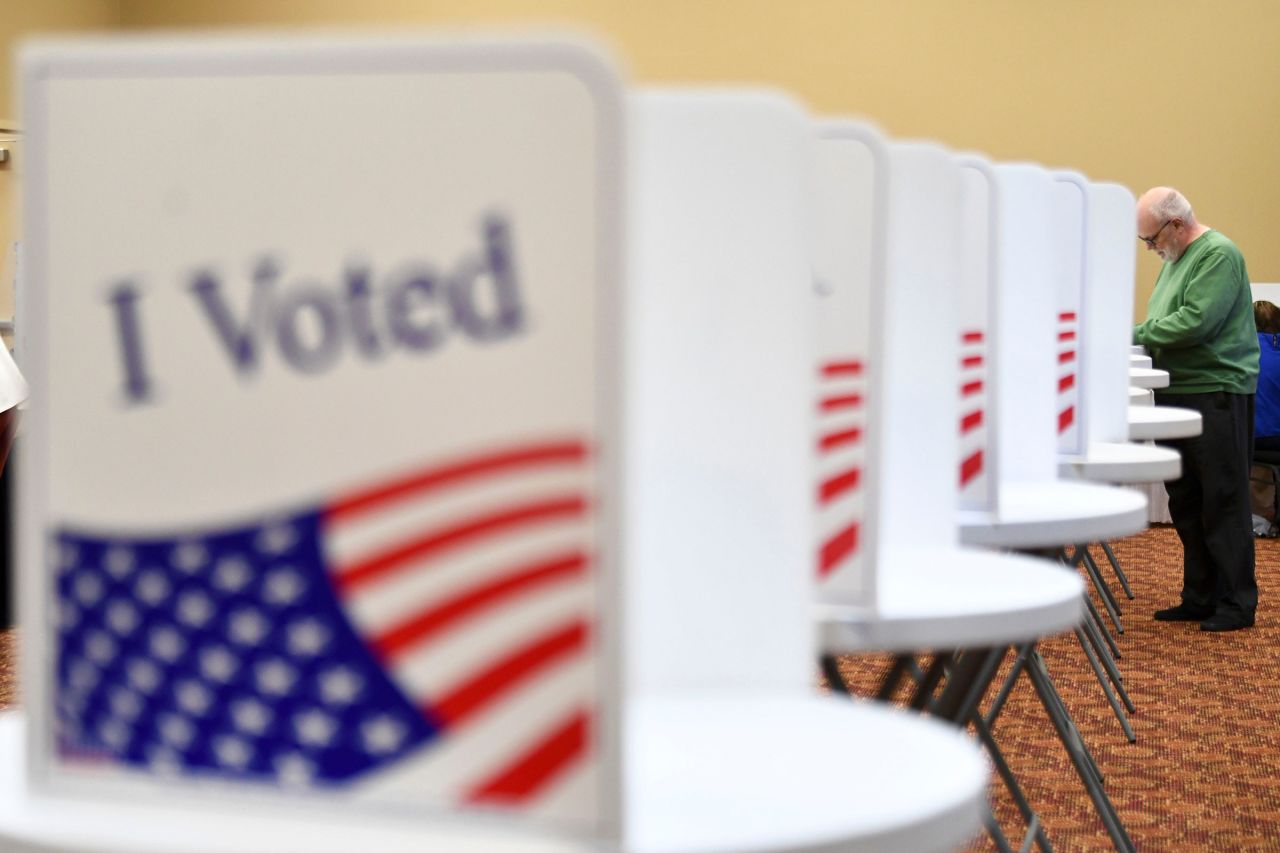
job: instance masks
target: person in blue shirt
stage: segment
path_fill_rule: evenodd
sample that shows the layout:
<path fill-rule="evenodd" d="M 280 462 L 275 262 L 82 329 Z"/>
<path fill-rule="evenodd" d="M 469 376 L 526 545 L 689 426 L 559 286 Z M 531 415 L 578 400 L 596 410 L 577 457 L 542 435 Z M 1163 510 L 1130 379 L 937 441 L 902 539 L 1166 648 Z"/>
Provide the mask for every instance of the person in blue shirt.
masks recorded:
<path fill-rule="evenodd" d="M 1260 350 L 1259 376 L 1255 401 L 1255 450 L 1280 451 L 1280 307 L 1269 301 L 1261 300 L 1253 303 L 1254 314 Z"/>

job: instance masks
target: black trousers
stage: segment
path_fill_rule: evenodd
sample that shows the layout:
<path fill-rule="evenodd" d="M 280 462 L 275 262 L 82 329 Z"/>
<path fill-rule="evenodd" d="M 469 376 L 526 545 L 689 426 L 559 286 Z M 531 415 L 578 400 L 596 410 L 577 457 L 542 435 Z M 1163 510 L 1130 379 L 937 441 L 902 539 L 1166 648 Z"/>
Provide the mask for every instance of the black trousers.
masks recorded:
<path fill-rule="evenodd" d="M 1252 452 L 1255 396 L 1221 392 L 1186 394 L 1155 392 L 1156 404 L 1194 409 L 1203 416 L 1203 433 L 1193 438 L 1158 442 L 1178 451 L 1182 457 L 1182 477 L 1166 483 L 1170 514 L 1184 549 L 1184 573 L 1182 599 L 1188 606 L 1231 615 L 1253 614 L 1257 606 L 1254 542 L 1251 526 L 1249 476 Z"/>

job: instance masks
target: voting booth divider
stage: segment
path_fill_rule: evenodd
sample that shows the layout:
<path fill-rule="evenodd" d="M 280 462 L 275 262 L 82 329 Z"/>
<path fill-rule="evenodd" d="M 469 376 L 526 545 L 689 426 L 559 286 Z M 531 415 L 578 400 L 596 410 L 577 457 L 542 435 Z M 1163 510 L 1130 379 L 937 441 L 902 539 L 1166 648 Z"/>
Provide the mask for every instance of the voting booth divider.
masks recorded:
<path fill-rule="evenodd" d="M 1122 443 L 1128 441 L 1127 359 L 1131 328 L 1129 314 L 1133 300 L 1136 260 L 1136 249 L 1126 232 L 1132 218 L 1136 200 L 1126 188 L 1113 183 L 1089 182 L 1087 186 L 1086 259 L 1087 263 L 1083 303 L 1087 324 L 1083 330 L 1083 345 L 1080 367 L 1085 405 L 1089 412 L 1086 442 Z"/>
<path fill-rule="evenodd" d="M 1054 403 L 1056 348 L 1043 345 L 1055 338 L 1052 302 L 1055 293 L 1046 267 L 1036 261 L 1050 253 L 1048 222 L 1036 210 L 1048 211 L 1049 188 L 1047 176 L 1032 166 L 994 165 L 975 155 L 960 155 L 957 159 L 964 178 L 966 215 L 962 218 L 964 257 L 959 284 L 962 289 L 961 303 L 976 305 L 960 333 L 985 346 L 985 378 L 969 380 L 980 383 L 986 427 L 974 436 L 986 440 L 980 449 L 988 471 L 985 488 L 965 487 L 962 509 L 1000 513 L 1007 482 L 1051 480 L 1053 448 L 1045 449 L 1057 432 L 1047 421 L 1058 420 Z"/>
<path fill-rule="evenodd" d="M 876 597 L 882 468 L 879 464 L 884 361 L 881 357 L 885 328 L 876 320 L 884 316 L 889 150 L 879 132 L 859 122 L 830 120 L 819 123 L 813 147 L 814 191 L 813 284 L 816 297 L 817 392 L 817 572 L 821 598 L 873 607 Z"/>
<path fill-rule="evenodd" d="M 617 543 L 618 318 L 623 107 L 619 82 L 607 63 L 582 48 L 553 44 L 419 43 L 415 41 L 72 46 L 31 51 L 24 59 L 26 118 L 31 138 L 23 348 L 35 388 L 24 466 L 21 539 L 26 625 L 25 670 L 31 786 L 41 792 L 119 797 L 193 797 L 282 792 L 375 814 L 472 811 L 591 836 L 615 832 L 618 820 Z"/>
<path fill-rule="evenodd" d="M 960 484 L 955 474 L 964 426 L 956 417 L 965 402 L 960 330 L 972 330 L 972 318 L 957 315 L 964 294 L 955 285 L 961 234 L 961 171 L 951 153 L 933 142 L 888 142 L 869 124 L 848 119 L 829 119 L 817 122 L 814 273 L 820 318 L 816 338 L 817 376 L 827 379 L 830 364 L 866 364 L 861 387 L 865 393 L 859 422 L 820 421 L 818 433 L 819 607 L 822 653 L 938 650 L 1028 640 L 1070 628 L 1080 619 L 1079 579 L 1042 560 L 961 547 L 956 523 Z M 860 483 L 865 485 L 860 531 L 867 546 L 852 560 L 821 575 L 831 527 L 823 525 L 843 470 L 826 468 L 829 443 L 856 427 L 861 440 Z M 913 248 L 916 234 L 932 234 L 929 249 Z M 831 399 L 824 389 L 819 395 L 819 413 Z"/>
<path fill-rule="evenodd" d="M 743 92 L 712 93 L 653 90 L 634 95 L 632 284 L 628 301 L 628 414 L 629 564 L 644 568 L 627 576 L 628 645 L 636 653 L 627 676 L 640 692 L 738 686 L 805 691 L 810 683 L 813 639 L 808 612 L 811 575 L 790 578 L 782 567 L 811 566 L 811 458 L 814 382 L 808 354 L 813 325 L 809 299 L 808 120 L 803 108 L 786 96 Z M 733 607 L 707 607 L 731 595 Z M 694 624 L 701 639 L 690 643 Z"/>
<path fill-rule="evenodd" d="M 958 476 L 960 485 L 959 507 L 970 509 L 985 509 L 993 504 L 995 492 L 993 481 L 999 466 L 990 449 L 998 430 L 990 404 L 993 390 L 990 368 L 990 337 L 996 326 L 993 314 L 994 302 L 990 293 L 996 222 L 996 209 L 990 197 L 992 190 L 990 183 L 981 171 L 973 168 L 961 168 L 962 198 L 960 257 L 956 285 L 959 289 L 957 312 L 961 350 L 960 401 L 960 459 Z"/>
<path fill-rule="evenodd" d="M 1058 297 L 1056 331 L 1058 452 L 1065 454 L 1079 454 L 1085 449 L 1090 415 L 1087 399 L 1081 395 L 1081 353 L 1087 320 L 1083 312 L 1086 267 L 1085 244 L 1085 224 L 1089 215 L 1086 180 L 1077 173 L 1059 173 L 1053 174 L 1052 205 L 1053 250 L 1051 269 Z"/>

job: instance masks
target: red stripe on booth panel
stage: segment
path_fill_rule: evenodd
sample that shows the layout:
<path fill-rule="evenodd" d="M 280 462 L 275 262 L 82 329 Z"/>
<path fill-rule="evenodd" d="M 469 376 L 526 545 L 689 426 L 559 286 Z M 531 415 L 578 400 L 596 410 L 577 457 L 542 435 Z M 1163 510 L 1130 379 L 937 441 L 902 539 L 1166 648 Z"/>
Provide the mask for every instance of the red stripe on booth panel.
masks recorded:
<path fill-rule="evenodd" d="M 970 330 L 962 333 L 961 339 L 963 343 L 978 343 L 984 341 L 984 333 L 979 330 Z"/>
<path fill-rule="evenodd" d="M 819 487 L 819 502 L 825 504 L 856 488 L 860 478 L 860 469 L 852 468 L 825 480 Z"/>
<path fill-rule="evenodd" d="M 1065 322 L 1070 321 L 1074 321 L 1078 318 L 1076 312 L 1072 311 L 1070 312 L 1061 312 L 1058 316 L 1059 321 Z"/>
<path fill-rule="evenodd" d="M 1076 332 L 1068 330 L 1069 331 L 1063 331 L 1058 333 L 1058 338 L 1059 342 L 1066 341 L 1076 340 Z"/>
<path fill-rule="evenodd" d="M 982 424 L 983 420 L 983 410 L 979 409 L 968 413 L 961 419 L 961 434 L 967 434 Z"/>
<path fill-rule="evenodd" d="M 1064 432 L 1074 421 L 1074 407 L 1069 407 L 1058 414 L 1058 432 Z"/>
<path fill-rule="evenodd" d="M 819 449 L 823 452 L 829 452 L 844 447 L 857 444 L 862 436 L 861 428 L 854 427 L 849 429 L 823 435 L 819 439 Z"/>
<path fill-rule="evenodd" d="M 1060 393 L 1068 390 L 1074 386 L 1075 382 L 1075 374 L 1068 374 L 1059 378 L 1058 389 Z"/>
<path fill-rule="evenodd" d="M 828 377 L 853 376 L 862 375 L 864 367 L 860 360 L 851 359 L 849 360 L 827 363 L 822 366 L 821 371 L 822 375 Z"/>
<path fill-rule="evenodd" d="M 504 805 L 523 802 L 535 797 L 568 769 L 581 760 L 590 751 L 589 732 L 591 717 L 587 711 L 580 710 L 554 728 L 511 763 L 477 785 L 463 798 L 470 802 Z"/>
<path fill-rule="evenodd" d="M 1058 361 L 1063 364 L 1071 362 L 1075 360 L 1076 354 L 1075 350 L 1066 350 L 1058 354 Z"/>
<path fill-rule="evenodd" d="M 834 397 L 825 398 L 820 401 L 820 407 L 822 411 L 826 412 L 857 408 L 862 404 L 862 396 L 858 394 L 850 394 Z"/>
<path fill-rule="evenodd" d="M 961 386 L 961 392 L 963 396 L 969 396 L 981 392 L 984 386 L 982 380 L 975 380 L 970 382 L 966 383 Z"/>
<path fill-rule="evenodd" d="M 960 475 L 960 485 L 963 486 L 968 483 L 982 471 L 983 465 L 983 452 L 978 450 L 961 462 Z"/>
<path fill-rule="evenodd" d="M 826 577 L 841 561 L 855 552 L 858 544 L 858 524 L 855 522 L 835 534 L 823 545 L 819 557 L 819 577 Z"/>
<path fill-rule="evenodd" d="M 970 355 L 962 358 L 961 363 L 962 368 L 969 368 L 978 367 L 983 364 L 983 355 Z"/>

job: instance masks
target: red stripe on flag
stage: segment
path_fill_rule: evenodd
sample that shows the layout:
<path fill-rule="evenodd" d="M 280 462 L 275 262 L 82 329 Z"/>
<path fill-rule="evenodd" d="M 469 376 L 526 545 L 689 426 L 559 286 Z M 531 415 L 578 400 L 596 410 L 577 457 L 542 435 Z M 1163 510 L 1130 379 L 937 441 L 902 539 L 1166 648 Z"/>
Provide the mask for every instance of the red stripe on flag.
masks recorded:
<path fill-rule="evenodd" d="M 1075 360 L 1076 354 L 1074 350 L 1068 350 L 1059 353 L 1058 358 L 1059 363 L 1068 363 Z"/>
<path fill-rule="evenodd" d="M 982 424 L 983 418 L 983 410 L 975 410 L 965 415 L 961 421 L 961 434 L 966 434 Z"/>
<path fill-rule="evenodd" d="M 855 522 L 837 533 L 822 546 L 819 564 L 819 576 L 824 577 L 830 573 L 839 562 L 856 551 L 858 540 L 858 524 Z"/>
<path fill-rule="evenodd" d="M 590 718 L 586 711 L 577 711 L 567 722 L 554 728 L 543 738 L 490 778 L 482 782 L 465 795 L 465 800 L 474 803 L 507 804 L 518 803 L 528 799 L 544 789 L 551 781 L 586 753 L 587 735 Z"/>
<path fill-rule="evenodd" d="M 1076 331 L 1063 331 L 1058 333 L 1058 339 L 1060 342 L 1074 340 L 1076 339 Z"/>
<path fill-rule="evenodd" d="M 962 342 L 967 343 L 976 343 L 984 340 L 984 333 L 979 330 L 970 330 L 962 333 Z"/>
<path fill-rule="evenodd" d="M 980 450 L 972 454 L 962 462 L 960 472 L 960 483 L 963 487 L 981 472 L 983 465 L 983 452 Z"/>
<path fill-rule="evenodd" d="M 586 445 L 579 441 L 564 441 L 517 447 L 424 470 L 384 486 L 353 493 L 337 501 L 326 511 L 329 519 L 345 518 L 368 510 L 381 504 L 421 492 L 455 484 L 468 479 L 511 469 L 543 464 L 583 462 L 589 454 Z"/>
<path fill-rule="evenodd" d="M 850 361 L 833 362 L 823 365 L 821 369 L 823 375 L 828 377 L 839 376 L 854 376 L 861 375 L 863 371 L 863 363 L 858 360 L 848 360 Z"/>
<path fill-rule="evenodd" d="M 961 392 L 963 396 L 969 396 L 983 390 L 983 382 L 980 380 L 975 380 L 967 383 L 961 386 Z"/>
<path fill-rule="evenodd" d="M 821 451 L 826 452 L 851 444 L 855 444 L 861 439 L 862 431 L 859 427 L 849 429 L 821 436 L 819 440 L 819 447 Z"/>
<path fill-rule="evenodd" d="M 1058 414 L 1058 432 L 1064 432 L 1074 421 L 1074 407 L 1069 407 Z"/>
<path fill-rule="evenodd" d="M 512 529 L 537 523 L 581 516 L 586 513 L 588 505 L 584 498 L 574 495 L 514 507 L 469 520 L 451 527 L 431 532 L 427 535 L 360 561 L 337 567 L 334 581 L 340 593 L 346 593 L 359 586 L 391 573 L 411 567 L 418 561 L 469 541 L 495 535 Z"/>
<path fill-rule="evenodd" d="M 970 355 L 962 358 L 961 363 L 962 368 L 970 368 L 980 366 L 983 364 L 983 355 Z"/>
<path fill-rule="evenodd" d="M 1077 314 L 1073 310 L 1068 312 L 1061 312 L 1058 316 L 1059 321 L 1065 322 L 1070 321 L 1075 321 L 1077 318 Z"/>
<path fill-rule="evenodd" d="M 1059 392 L 1064 392 L 1074 386 L 1075 382 L 1075 374 L 1067 374 L 1059 379 L 1058 386 Z"/>
<path fill-rule="evenodd" d="M 428 640 L 453 624 L 550 583 L 578 577 L 584 574 L 589 561 L 584 553 L 572 553 L 523 567 L 487 583 L 475 586 L 459 595 L 396 625 L 372 640 L 372 649 L 382 660 L 390 660 Z"/>
<path fill-rule="evenodd" d="M 855 488 L 860 478 L 860 469 L 854 468 L 832 477 L 821 484 L 819 495 L 820 502 L 824 504 L 829 502 L 842 494 Z"/>
<path fill-rule="evenodd" d="M 821 410 L 826 412 L 850 408 L 855 408 L 861 405 L 862 401 L 862 396 L 858 394 L 851 394 L 834 397 L 824 398 L 820 403 Z"/>
<path fill-rule="evenodd" d="M 588 633 L 586 623 L 579 620 L 541 637 L 465 681 L 439 700 L 431 703 L 425 708 L 425 712 L 446 726 L 457 725 L 505 694 L 513 691 L 539 672 L 546 669 L 562 659 L 580 651 L 585 647 Z"/>

